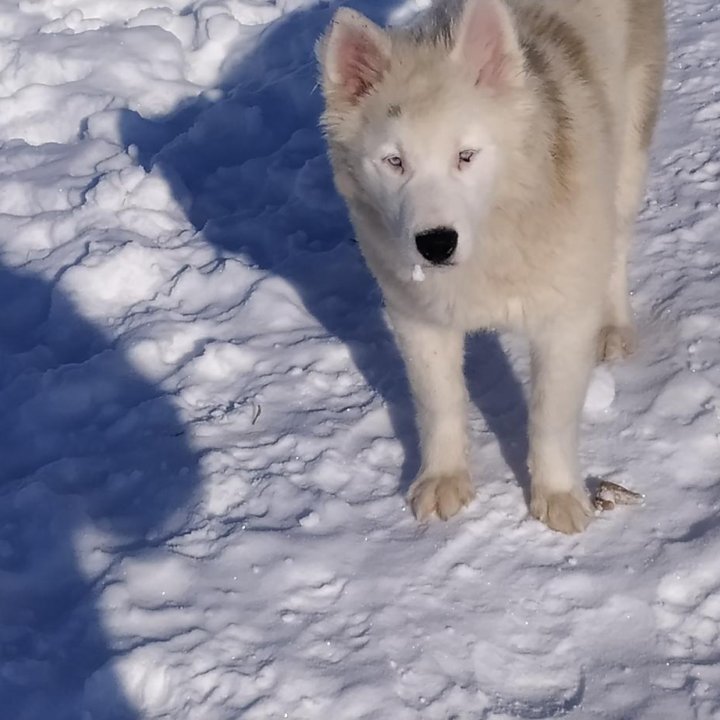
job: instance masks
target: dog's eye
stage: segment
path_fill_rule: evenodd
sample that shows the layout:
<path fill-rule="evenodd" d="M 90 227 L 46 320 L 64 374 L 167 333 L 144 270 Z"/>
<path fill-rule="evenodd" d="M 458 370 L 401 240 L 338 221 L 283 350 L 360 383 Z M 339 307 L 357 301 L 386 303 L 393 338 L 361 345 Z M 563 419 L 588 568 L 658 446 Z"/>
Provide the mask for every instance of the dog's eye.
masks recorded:
<path fill-rule="evenodd" d="M 458 155 L 458 167 L 461 168 L 471 163 L 477 153 L 477 150 L 462 150 Z"/>
<path fill-rule="evenodd" d="M 397 155 L 390 155 L 384 158 L 384 162 L 386 163 L 396 171 L 399 172 L 403 172 L 403 162 L 401 157 Z"/>

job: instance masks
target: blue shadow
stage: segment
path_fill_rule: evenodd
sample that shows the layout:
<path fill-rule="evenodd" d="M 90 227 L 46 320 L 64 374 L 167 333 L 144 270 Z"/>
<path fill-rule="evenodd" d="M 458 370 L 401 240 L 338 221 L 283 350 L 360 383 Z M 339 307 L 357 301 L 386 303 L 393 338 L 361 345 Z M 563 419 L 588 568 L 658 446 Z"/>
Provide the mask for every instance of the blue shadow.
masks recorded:
<path fill-rule="evenodd" d="M 162 391 L 139 376 L 102 332 L 88 323 L 51 283 L 0 266 L 0 477 L 0 717 L 15 720 L 78 720 L 91 703 L 92 716 L 106 720 L 134 720 L 138 717 L 108 665 L 117 651 L 102 627 L 96 587 L 104 584 L 104 573 L 90 578 L 82 572 L 74 549 L 82 533 L 97 528 L 113 540 L 103 549 L 116 563 L 162 543 L 167 532 L 171 536 L 174 516 L 189 506 L 200 482 L 196 457 L 189 446 L 178 413 Z M 94 688 L 95 701 L 87 698 L 88 680 Z"/>

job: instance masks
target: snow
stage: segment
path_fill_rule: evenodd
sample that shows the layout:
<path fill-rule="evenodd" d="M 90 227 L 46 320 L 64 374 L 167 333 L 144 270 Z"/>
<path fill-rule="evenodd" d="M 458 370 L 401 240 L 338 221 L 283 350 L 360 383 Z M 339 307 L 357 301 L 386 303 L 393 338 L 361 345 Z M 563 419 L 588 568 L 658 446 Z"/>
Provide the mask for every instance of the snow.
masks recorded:
<path fill-rule="evenodd" d="M 503 720 L 560 716 L 585 720 L 707 720 L 720 717 L 720 307 L 719 280 L 720 103 L 717 86 L 720 16 L 710 0 L 670 0 L 671 51 L 665 101 L 633 258 L 632 285 L 640 326 L 640 350 L 631 360 L 596 370 L 586 406 L 581 460 L 590 485 L 607 478 L 644 495 L 644 503 L 602 512 L 582 537 L 557 536 L 527 516 L 524 463 L 528 350 L 516 337 L 477 336 L 468 342 L 467 371 L 474 405 L 471 421 L 476 501 L 449 523 L 416 524 L 402 497 L 417 465 L 415 430 L 402 365 L 330 177 L 316 118 L 320 107 L 312 45 L 336 6 L 305 0 L 122 0 L 23 0 L 0 7 L 0 507 L 0 716 L 5 720 L 189 720 L 348 719 Z M 425 3 L 361 0 L 358 6 L 380 22 L 404 20 Z"/>
<path fill-rule="evenodd" d="M 416 282 L 420 282 L 424 281 L 425 277 L 424 272 L 422 268 L 419 264 L 415 264 L 412 271 L 411 275 L 411 279 Z"/>
<path fill-rule="evenodd" d="M 614 379 L 612 373 L 606 365 L 600 365 L 594 369 L 588 389 L 584 407 L 584 412 L 588 416 L 609 410 L 615 398 L 616 389 Z"/>

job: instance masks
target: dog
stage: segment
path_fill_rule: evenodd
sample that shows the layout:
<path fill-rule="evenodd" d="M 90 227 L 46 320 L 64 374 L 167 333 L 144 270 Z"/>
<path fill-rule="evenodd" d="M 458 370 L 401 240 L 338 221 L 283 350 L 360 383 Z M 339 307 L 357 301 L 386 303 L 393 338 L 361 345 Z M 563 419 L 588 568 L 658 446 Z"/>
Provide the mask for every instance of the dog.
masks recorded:
<path fill-rule="evenodd" d="M 659 109 L 667 51 L 663 0 L 452 0 L 435 5 L 406 27 L 383 29 L 355 10 L 340 7 L 317 47 L 324 104 L 322 119 L 336 187 L 346 204 L 363 256 L 381 288 L 389 322 L 404 359 L 416 407 L 421 445 L 421 469 L 407 495 L 416 518 L 454 516 L 475 494 L 468 469 L 467 396 L 463 372 L 465 333 L 483 329 L 521 331 L 528 337 L 531 351 L 528 464 L 531 478 L 530 513 L 554 530 L 571 534 L 585 529 L 593 513 L 578 463 L 578 432 L 585 395 L 594 363 L 627 356 L 635 341 L 627 278 L 627 258 L 635 216 L 643 196 L 649 149 Z"/>

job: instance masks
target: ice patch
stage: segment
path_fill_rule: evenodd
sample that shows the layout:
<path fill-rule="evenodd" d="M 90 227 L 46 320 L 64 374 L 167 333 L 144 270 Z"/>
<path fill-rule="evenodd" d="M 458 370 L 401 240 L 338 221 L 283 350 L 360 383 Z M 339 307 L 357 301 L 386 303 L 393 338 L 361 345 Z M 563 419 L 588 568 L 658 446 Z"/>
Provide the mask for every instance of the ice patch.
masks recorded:
<path fill-rule="evenodd" d="M 599 414 L 609 409 L 613 402 L 615 397 L 615 381 L 610 371 L 605 366 L 599 366 L 594 369 L 588 389 L 584 406 L 584 411 L 591 414 Z"/>

